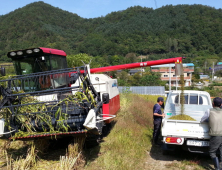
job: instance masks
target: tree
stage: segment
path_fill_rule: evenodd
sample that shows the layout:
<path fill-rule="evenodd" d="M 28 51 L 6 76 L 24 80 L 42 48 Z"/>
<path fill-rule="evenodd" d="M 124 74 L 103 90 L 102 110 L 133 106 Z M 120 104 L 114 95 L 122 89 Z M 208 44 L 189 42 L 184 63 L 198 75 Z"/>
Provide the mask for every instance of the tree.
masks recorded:
<path fill-rule="evenodd" d="M 77 67 L 85 65 L 83 63 L 83 61 L 86 65 L 87 64 L 91 63 L 89 62 L 94 58 L 86 54 L 80 53 L 81 54 L 72 55 L 68 55 L 67 57 L 67 61 L 68 67 Z"/>
<path fill-rule="evenodd" d="M 132 86 L 141 86 L 141 77 L 142 77 L 140 73 L 138 71 L 137 73 L 133 74 L 135 75 L 129 76 L 129 84 Z"/>
<path fill-rule="evenodd" d="M 168 51 L 169 52 L 170 52 L 173 44 L 172 43 L 171 37 L 170 39 L 169 37 L 166 41 L 166 47 Z"/>
<path fill-rule="evenodd" d="M 117 72 L 118 85 L 121 86 L 129 86 L 130 85 L 129 82 L 129 76 L 127 72 L 126 71 L 122 71 L 118 73 Z"/>
<path fill-rule="evenodd" d="M 222 77 L 222 70 L 217 71 L 215 72 L 215 76 Z"/>
<path fill-rule="evenodd" d="M 136 59 L 136 54 L 134 53 L 129 53 L 125 56 L 126 58 L 128 63 L 132 63 L 136 62 L 137 58 Z"/>
<path fill-rule="evenodd" d="M 160 77 L 162 76 L 158 73 L 152 72 L 146 72 L 148 73 L 144 73 L 141 79 L 141 85 L 144 86 L 160 86 L 165 85 L 165 82 L 161 81 Z"/>

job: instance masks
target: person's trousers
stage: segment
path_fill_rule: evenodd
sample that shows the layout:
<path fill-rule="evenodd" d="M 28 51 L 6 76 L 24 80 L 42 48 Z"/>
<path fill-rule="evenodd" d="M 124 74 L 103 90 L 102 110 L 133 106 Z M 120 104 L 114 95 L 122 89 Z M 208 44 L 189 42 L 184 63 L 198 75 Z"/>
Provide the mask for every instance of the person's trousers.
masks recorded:
<path fill-rule="evenodd" d="M 159 135 L 160 135 L 161 126 L 162 120 L 154 120 L 154 126 L 153 135 L 153 139 L 154 143 L 157 143 Z"/>
<path fill-rule="evenodd" d="M 216 153 L 219 148 L 220 153 L 220 157 L 219 159 L 221 163 L 222 159 L 222 136 L 211 136 L 209 150 L 210 157 L 213 159 L 213 158 L 217 157 L 216 154 Z"/>

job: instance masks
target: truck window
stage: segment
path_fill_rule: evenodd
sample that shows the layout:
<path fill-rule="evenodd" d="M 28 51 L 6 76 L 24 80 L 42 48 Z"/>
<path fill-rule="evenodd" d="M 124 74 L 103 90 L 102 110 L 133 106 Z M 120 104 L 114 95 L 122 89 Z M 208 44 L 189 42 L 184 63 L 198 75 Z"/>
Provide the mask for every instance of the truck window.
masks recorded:
<path fill-rule="evenodd" d="M 200 104 L 202 99 L 202 105 L 210 105 L 209 97 L 205 95 L 201 94 L 199 95 L 200 97 Z"/>
<path fill-rule="evenodd" d="M 198 96 L 197 94 L 193 94 L 187 95 L 189 94 L 184 94 L 184 104 L 193 104 L 198 105 Z M 209 102 L 207 102 L 207 98 L 205 95 L 205 99 L 206 101 L 204 104 L 203 99 L 204 95 L 200 95 L 199 98 L 199 105 L 204 105 L 202 104 L 207 105 L 208 105 Z M 175 98 L 174 103 L 177 104 L 179 103 L 179 96 L 181 95 L 177 95 Z"/>
<path fill-rule="evenodd" d="M 190 104 L 198 104 L 198 95 L 192 94 L 190 94 Z"/>
<path fill-rule="evenodd" d="M 184 94 L 184 104 L 188 104 L 188 94 Z M 178 94 L 175 98 L 175 103 L 178 104 L 179 102 L 179 96 Z M 180 103 L 181 103 L 181 102 L 180 101 Z"/>

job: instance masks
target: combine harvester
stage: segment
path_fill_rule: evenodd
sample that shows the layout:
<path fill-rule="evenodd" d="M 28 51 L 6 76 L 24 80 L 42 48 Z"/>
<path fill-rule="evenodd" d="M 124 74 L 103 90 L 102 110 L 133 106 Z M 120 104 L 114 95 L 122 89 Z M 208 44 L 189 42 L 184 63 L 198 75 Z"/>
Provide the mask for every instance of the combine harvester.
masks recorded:
<path fill-rule="evenodd" d="M 104 127 L 110 124 L 120 108 L 120 99 L 117 85 L 117 81 L 104 74 L 93 74 L 91 73 L 105 72 L 117 70 L 136 68 L 171 63 L 182 63 L 182 57 L 128 64 L 90 69 L 88 65 L 82 67 L 72 68 L 67 68 L 66 53 L 61 50 L 40 47 L 30 49 L 8 52 L 7 56 L 12 59 L 15 69 L 17 75 L 9 79 L 0 81 L 0 90 L 1 94 L 0 103 L 0 112 L 2 116 L 0 122 L 0 136 L 3 138 L 25 140 L 30 140 L 42 138 L 48 138 L 52 139 L 52 137 L 59 138 L 67 136 L 77 136 L 82 135 L 89 136 L 92 134 L 97 136 L 102 135 Z M 0 73 L 5 74 L 4 69 Z"/>

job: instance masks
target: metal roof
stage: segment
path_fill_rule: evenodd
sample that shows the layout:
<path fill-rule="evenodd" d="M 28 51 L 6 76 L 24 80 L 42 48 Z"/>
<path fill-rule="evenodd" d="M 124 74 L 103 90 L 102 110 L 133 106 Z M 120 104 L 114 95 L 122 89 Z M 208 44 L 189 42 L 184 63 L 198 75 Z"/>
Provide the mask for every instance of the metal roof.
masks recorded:
<path fill-rule="evenodd" d="M 175 67 L 175 64 L 162 64 L 164 65 L 159 65 L 151 66 L 151 68 L 162 67 Z M 194 64 L 192 63 L 183 63 L 183 67 L 194 67 Z"/>
<path fill-rule="evenodd" d="M 48 53 L 57 55 L 66 56 L 66 53 L 62 50 L 53 49 L 49 48 L 40 47 L 40 48 L 44 53 Z"/>
<path fill-rule="evenodd" d="M 119 86 L 118 88 L 120 93 L 129 92 L 136 93 L 134 94 L 150 95 L 157 95 L 164 96 L 165 94 L 165 87 L 163 86 L 130 86 L 128 87 L 124 86 Z"/>
<path fill-rule="evenodd" d="M 132 69 L 128 72 L 131 73 L 133 73 L 142 72 L 140 71 L 144 72 L 144 69 Z"/>

